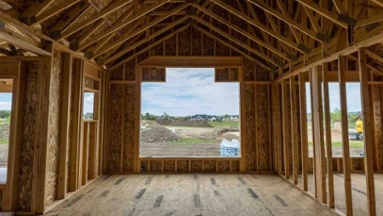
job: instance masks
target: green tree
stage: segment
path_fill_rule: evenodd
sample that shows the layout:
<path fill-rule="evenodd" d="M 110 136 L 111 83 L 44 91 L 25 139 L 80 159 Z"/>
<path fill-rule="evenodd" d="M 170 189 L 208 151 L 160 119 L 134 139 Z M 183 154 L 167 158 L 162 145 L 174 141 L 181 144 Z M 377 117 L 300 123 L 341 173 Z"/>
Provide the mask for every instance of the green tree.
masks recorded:
<path fill-rule="evenodd" d="M 11 113 L 11 111 L 7 110 L 0 110 L 0 118 L 9 118 Z"/>
<path fill-rule="evenodd" d="M 331 115 L 331 120 L 333 123 L 337 121 L 340 121 L 341 119 L 341 113 L 339 109 L 337 108 L 336 107 L 333 111 L 332 113 L 331 111 L 330 117 Z"/>

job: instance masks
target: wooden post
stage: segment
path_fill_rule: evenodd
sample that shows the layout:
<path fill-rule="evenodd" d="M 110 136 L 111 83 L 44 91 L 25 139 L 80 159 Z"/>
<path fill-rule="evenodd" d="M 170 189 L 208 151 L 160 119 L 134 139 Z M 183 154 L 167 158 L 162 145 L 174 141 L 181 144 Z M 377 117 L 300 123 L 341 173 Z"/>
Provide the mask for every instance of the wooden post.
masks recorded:
<path fill-rule="evenodd" d="M 335 207 L 334 200 L 334 187 L 333 172 L 332 151 L 331 127 L 330 105 L 329 98 L 328 72 L 328 70 L 327 63 L 324 63 L 322 67 L 323 89 L 324 106 L 325 122 L 325 136 L 326 142 L 327 156 L 327 160 L 328 190 L 328 205 L 331 209 Z"/>
<path fill-rule="evenodd" d="M 14 79 L 13 88 L 12 103 L 12 107 L 11 120 L 9 154 L 8 166 L 7 175 L 7 185 L 5 197 L 5 204 L 2 209 L 6 211 L 11 211 L 17 209 L 19 195 L 20 155 L 23 138 L 24 112 L 24 106 L 26 83 L 26 77 L 25 64 L 20 61 L 17 64 L 17 75 Z"/>
<path fill-rule="evenodd" d="M 259 171 L 259 150 L 257 126 L 258 113 L 258 109 L 257 105 L 258 101 L 257 96 L 258 92 L 257 88 L 257 84 L 253 84 L 252 87 L 254 90 L 254 130 L 255 140 L 254 146 L 255 144 L 255 149 L 254 158 L 252 158 L 255 166 L 255 171 Z"/>
<path fill-rule="evenodd" d="M 245 146 L 246 141 L 245 130 L 245 126 L 242 121 L 241 123 L 240 121 L 241 141 L 241 153 L 240 168 L 240 172 L 246 172 L 248 171 L 246 155 L 245 154 L 247 151 L 246 144 Z M 243 65 L 240 69 L 239 74 L 240 83 L 239 81 L 240 88 L 240 100 L 244 100 L 245 96 L 245 86 L 244 82 Z M 240 109 L 241 119 L 247 118 L 246 117 L 246 115 L 244 102 L 241 102 L 240 105 Z M 203 168 L 203 173 L 204 171 L 204 166 Z"/>
<path fill-rule="evenodd" d="M 59 166 L 58 178 L 57 193 L 57 199 L 64 199 L 66 195 L 67 189 L 67 177 L 68 173 L 67 166 L 67 153 L 69 145 L 69 141 L 70 121 L 70 103 L 71 96 L 72 74 L 72 55 L 67 53 L 63 53 L 64 57 L 64 65 L 62 77 L 61 102 L 61 108 L 62 106 L 61 115 L 61 122 L 60 127 L 61 135 L 60 133 Z"/>
<path fill-rule="evenodd" d="M 290 80 L 290 93 L 291 113 L 291 126 L 292 146 L 292 152 L 293 162 L 292 160 L 293 166 L 293 181 L 296 186 L 298 183 L 299 161 L 298 148 L 298 118 L 297 113 L 298 111 L 296 93 L 296 84 L 295 77 L 291 77 Z"/>
<path fill-rule="evenodd" d="M 309 72 L 310 93 L 311 111 L 311 118 L 312 136 L 312 140 L 313 156 L 314 157 L 315 157 L 315 151 L 316 151 L 315 147 L 316 145 L 315 134 L 314 132 L 316 127 L 315 122 L 316 120 L 313 115 L 314 111 L 313 100 L 314 100 L 313 91 L 313 72 L 315 69 L 316 68 L 311 68 Z M 314 189 L 314 195 L 316 199 L 318 196 L 316 188 L 317 188 L 316 169 L 316 161 L 313 157 L 312 164 L 313 170 Z M 310 165 L 311 167 L 311 164 Z"/>
<path fill-rule="evenodd" d="M 89 162 L 88 157 L 89 159 L 89 153 L 90 129 L 90 122 L 83 122 L 83 139 L 81 145 L 83 146 L 82 157 L 82 171 L 81 176 L 82 182 L 81 180 L 81 185 L 86 185 L 88 178 L 88 174 Z"/>
<path fill-rule="evenodd" d="M 313 99 L 312 103 L 313 107 L 313 111 L 312 116 L 315 122 L 315 126 L 313 131 L 315 142 L 315 150 L 314 154 L 315 166 L 316 167 L 315 172 L 315 176 L 317 184 L 316 185 L 316 191 L 317 197 L 319 201 L 325 203 L 327 202 L 326 191 L 326 166 L 324 152 L 324 148 L 323 125 L 323 112 L 322 99 L 321 76 L 321 66 L 316 66 L 312 73 L 312 79 L 313 91 L 312 93 Z"/>
<path fill-rule="evenodd" d="M 135 124 L 138 125 L 142 124 L 141 123 L 140 115 L 141 111 L 141 92 L 142 72 L 142 67 L 137 67 L 136 65 L 136 84 L 135 82 L 136 88 L 135 87 L 136 93 L 135 99 L 136 107 L 136 111 L 135 116 L 137 117 L 135 120 Z M 135 129 L 135 135 L 136 137 L 134 145 L 135 146 L 134 153 L 134 171 L 136 172 L 140 172 L 140 165 L 139 161 L 140 153 L 140 135 L 141 131 L 140 130 L 140 126 L 138 126 Z"/>
<path fill-rule="evenodd" d="M 345 67 L 346 57 L 341 55 L 338 59 L 339 81 L 340 97 L 341 119 L 342 136 L 343 150 L 343 162 L 344 184 L 345 191 L 346 213 L 348 216 L 352 216 L 353 214 L 352 200 L 351 181 L 351 174 L 350 153 L 349 144 L 348 131 L 348 127 L 347 104 L 346 94 L 345 75 Z"/>
<path fill-rule="evenodd" d="M 306 89 L 305 84 L 306 84 L 304 79 L 303 74 L 299 74 L 299 86 L 300 108 L 300 118 L 301 136 L 301 140 L 302 170 L 303 184 L 303 188 L 306 192 L 308 189 L 308 181 L 307 177 L 308 169 L 308 145 L 307 124 L 307 117 L 306 96 Z"/>
<path fill-rule="evenodd" d="M 359 71 L 361 94 L 362 110 L 363 130 L 364 140 L 363 138 L 365 153 L 365 167 L 366 185 L 368 212 L 369 216 L 376 216 L 375 193 L 374 185 L 373 152 L 373 137 L 371 125 L 370 103 L 368 81 L 367 60 L 365 50 L 365 48 L 360 48 L 358 51 L 358 55 Z"/>
<path fill-rule="evenodd" d="M 282 114 L 283 122 L 282 127 L 283 135 L 283 139 L 284 165 L 285 178 L 288 179 L 290 178 L 290 173 L 289 160 L 290 162 L 289 153 L 289 138 L 288 129 L 289 125 L 288 118 L 288 112 L 287 108 L 288 104 L 287 95 L 286 97 L 287 93 L 286 81 L 284 80 L 280 83 L 282 83 Z"/>
<path fill-rule="evenodd" d="M 68 186 L 68 191 L 76 191 L 79 187 L 80 179 L 80 164 L 79 155 L 81 154 L 80 149 L 80 139 L 82 127 L 82 109 L 83 87 L 83 61 L 78 59 L 74 59 L 73 83 L 72 94 L 73 92 L 71 107 L 72 105 L 71 121 L 70 154 L 70 158 Z"/>

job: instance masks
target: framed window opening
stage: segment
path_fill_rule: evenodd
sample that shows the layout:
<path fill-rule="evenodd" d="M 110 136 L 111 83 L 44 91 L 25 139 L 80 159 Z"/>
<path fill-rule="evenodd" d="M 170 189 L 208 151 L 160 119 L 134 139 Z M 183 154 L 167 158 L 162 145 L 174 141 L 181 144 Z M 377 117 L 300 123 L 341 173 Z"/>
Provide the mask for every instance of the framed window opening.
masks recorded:
<path fill-rule="evenodd" d="M 141 112 L 139 148 L 139 158 L 233 158 L 237 159 L 241 158 L 241 118 L 240 112 L 241 108 L 240 101 L 240 67 L 142 67 L 141 82 L 141 102 L 140 104 Z M 150 93 L 159 92 L 156 88 L 165 89 L 165 94 L 174 93 L 174 98 L 166 97 L 174 101 L 177 107 L 182 106 L 178 100 L 182 99 L 182 94 L 197 97 L 188 90 L 180 88 L 182 86 L 191 88 L 193 85 L 183 84 L 166 88 L 157 87 L 166 82 L 178 82 L 175 73 L 181 74 L 180 79 L 194 79 L 187 76 L 193 76 L 193 69 L 200 82 L 193 87 L 200 92 L 202 88 L 205 77 L 210 79 L 210 85 L 207 92 L 202 94 L 208 95 L 215 91 L 212 88 L 212 84 L 220 87 L 229 86 L 236 91 L 229 91 L 226 95 L 237 94 L 237 105 L 233 104 L 226 104 L 226 106 L 236 106 L 237 111 L 232 114 L 228 111 L 225 113 L 209 113 L 205 110 L 190 112 L 191 113 L 173 111 L 169 113 L 165 110 L 161 111 L 148 111 L 145 97 Z M 203 151 L 204 154 L 198 154 L 195 148 L 201 147 L 206 144 L 205 149 L 214 150 L 209 153 Z M 199 134 L 196 125 L 201 126 Z M 192 106 L 191 100 L 185 100 Z M 173 153 L 182 150 L 181 154 Z M 178 87 L 174 92 L 170 89 Z M 161 137 L 160 133 L 165 134 L 165 137 Z M 186 148 L 179 147 L 187 144 Z M 159 105 L 152 105 L 152 107 L 159 107 Z M 160 100 L 161 96 L 155 96 Z M 213 133 L 219 134 L 214 137 Z M 182 109 L 187 109 L 187 105 Z M 203 144 L 198 146 L 198 142 Z M 194 133 L 195 137 L 191 136 Z"/>

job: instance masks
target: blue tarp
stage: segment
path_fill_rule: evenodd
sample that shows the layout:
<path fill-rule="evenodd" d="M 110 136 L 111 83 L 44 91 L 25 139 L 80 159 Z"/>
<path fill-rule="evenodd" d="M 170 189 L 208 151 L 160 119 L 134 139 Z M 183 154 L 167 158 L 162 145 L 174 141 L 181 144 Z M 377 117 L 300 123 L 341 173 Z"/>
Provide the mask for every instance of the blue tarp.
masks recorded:
<path fill-rule="evenodd" d="M 239 157 L 240 155 L 240 143 L 238 140 L 234 139 L 231 141 L 229 141 L 225 139 L 221 141 L 220 148 L 220 156 L 229 157 Z"/>

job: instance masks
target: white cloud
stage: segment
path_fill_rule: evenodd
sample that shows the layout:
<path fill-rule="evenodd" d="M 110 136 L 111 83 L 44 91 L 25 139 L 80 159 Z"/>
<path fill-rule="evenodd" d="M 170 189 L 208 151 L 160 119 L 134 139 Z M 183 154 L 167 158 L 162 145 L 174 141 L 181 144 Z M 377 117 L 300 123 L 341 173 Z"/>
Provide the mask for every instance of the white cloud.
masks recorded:
<path fill-rule="evenodd" d="M 83 112 L 84 114 L 89 113 L 93 113 L 94 99 L 94 93 L 86 93 L 85 92 L 84 97 Z"/>
<path fill-rule="evenodd" d="M 154 83 L 156 84 L 146 83 L 142 83 L 142 113 L 150 113 L 160 115 L 166 111 L 169 115 L 182 116 L 197 114 L 211 114 L 215 115 L 232 114 L 239 114 L 239 83 L 214 83 L 214 69 L 208 68 L 210 69 L 181 69 L 173 68 L 171 69 L 167 69 L 167 83 Z"/>
<path fill-rule="evenodd" d="M 12 104 L 11 102 L 0 102 L 0 110 L 11 110 Z"/>

